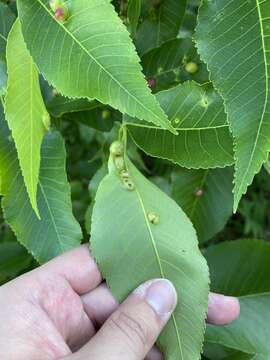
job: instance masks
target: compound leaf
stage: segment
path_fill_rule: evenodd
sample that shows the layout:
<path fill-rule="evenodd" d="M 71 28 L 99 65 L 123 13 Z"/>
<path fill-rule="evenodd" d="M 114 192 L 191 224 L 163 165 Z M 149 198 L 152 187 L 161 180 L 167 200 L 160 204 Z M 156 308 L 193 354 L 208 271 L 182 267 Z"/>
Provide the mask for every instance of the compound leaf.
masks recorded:
<path fill-rule="evenodd" d="M 181 300 L 171 320 L 159 339 L 159 345 L 169 360 L 196 360 L 200 357 L 204 328 L 204 320 L 207 307 L 208 281 L 208 273 L 206 265 L 197 245 L 196 235 L 191 223 L 183 212 L 173 200 L 146 179 L 131 163 L 127 160 L 127 170 L 135 187 L 133 191 L 127 190 L 117 172 L 112 170 L 102 181 L 97 192 L 93 213 L 91 232 L 91 245 L 92 251 L 108 283 L 117 299 L 121 301 L 137 286 L 144 281 L 154 278 L 169 278 L 174 284 Z M 156 219 L 155 225 L 150 219 L 150 215 Z"/>
<path fill-rule="evenodd" d="M 269 69 L 270 57 L 270 2 L 265 0 L 247 0 L 232 1 L 222 0 L 212 1 L 204 0 L 200 8 L 196 39 L 198 49 L 202 59 L 206 62 L 211 73 L 210 77 L 224 99 L 229 122 L 231 126 L 235 140 L 235 154 L 236 158 L 235 173 L 234 206 L 235 212 L 241 198 L 267 158 L 270 147 Z"/>
<path fill-rule="evenodd" d="M 122 112 L 153 123 L 166 128 L 172 130 L 167 118 L 149 89 L 141 71 L 138 57 L 127 30 L 114 10 L 109 0 L 75 0 L 66 3 L 69 7 L 69 17 L 64 23 L 57 20 L 47 0 L 18 0 L 18 9 L 24 37 L 31 53 L 40 70 L 47 80 L 61 93 L 69 97 L 78 97 L 96 99 L 103 103 L 108 104 Z"/>

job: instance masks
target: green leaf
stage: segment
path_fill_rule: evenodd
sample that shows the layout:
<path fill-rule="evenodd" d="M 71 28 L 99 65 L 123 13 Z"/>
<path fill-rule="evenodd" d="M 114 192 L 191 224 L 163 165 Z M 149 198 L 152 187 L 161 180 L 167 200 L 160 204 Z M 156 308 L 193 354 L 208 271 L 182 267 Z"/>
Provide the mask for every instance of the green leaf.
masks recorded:
<path fill-rule="evenodd" d="M 169 160 L 181 166 L 189 168 L 205 168 L 224 167 L 233 163 L 233 147 L 232 140 L 224 111 L 222 99 L 215 90 L 209 86 L 201 86 L 193 82 L 186 82 L 172 89 L 158 93 L 157 97 L 162 107 L 167 114 L 173 125 L 178 131 L 178 136 L 174 136 L 169 132 L 154 126 L 150 126 L 146 124 L 139 124 L 138 121 L 126 117 L 125 120 L 128 121 L 128 129 L 131 136 L 135 143 L 144 151 L 149 155 Z"/>
<path fill-rule="evenodd" d="M 83 124 L 100 131 L 105 132 L 109 132 L 113 126 L 115 121 L 119 121 L 121 118 L 121 114 L 117 111 L 113 109 L 109 109 L 96 105 L 92 110 L 86 111 L 74 112 L 64 115 L 64 119 L 72 121 L 77 121 Z"/>
<path fill-rule="evenodd" d="M 130 29 L 132 37 L 135 37 L 138 23 L 141 12 L 141 4 L 142 0 L 129 0 L 128 5 L 128 18 L 130 26 Z"/>
<path fill-rule="evenodd" d="M 258 293 L 270 292 L 270 284 L 269 280 L 270 274 L 270 264 L 269 260 L 270 256 L 270 245 L 262 240 L 237 240 L 239 241 L 227 242 L 208 248 L 204 255 L 207 259 L 212 276 L 211 281 L 211 289 L 216 292 L 234 296 L 241 296 L 250 295 Z"/>
<path fill-rule="evenodd" d="M 21 272 L 27 269 L 31 265 L 32 258 L 21 245 L 16 242 L 5 242 L 0 244 L 0 283 L 11 279 L 17 275 Z"/>
<path fill-rule="evenodd" d="M 37 200 L 39 211 L 40 209 L 41 220 L 38 219 L 30 204 L 20 169 L 14 144 L 10 136 L 1 111 L 0 114 L 0 165 L 1 187 L 4 197 L 1 201 L 5 219 L 16 235 L 19 242 L 26 247 L 31 254 L 41 263 L 45 262 L 54 257 L 80 244 L 81 235 L 81 231 L 79 226 L 72 214 L 72 209 L 70 197 L 70 189 L 67 180 L 65 166 L 65 159 L 66 157 L 64 143 L 59 132 L 49 132 L 44 139 L 42 146 L 42 157 L 38 187 Z"/>
<path fill-rule="evenodd" d="M 246 360 L 250 359 L 250 355 L 244 354 L 243 353 L 233 349 L 227 348 L 218 344 L 210 343 L 205 343 L 204 346 L 204 350 L 203 352 L 207 359 L 212 360 L 240 360 Z M 242 355 L 244 355 L 243 359 Z"/>
<path fill-rule="evenodd" d="M 8 34 L 11 28 L 13 23 L 15 20 L 15 16 L 9 8 L 8 6 L 0 3 L 0 60 L 5 60 L 6 56 L 6 47 Z"/>
<path fill-rule="evenodd" d="M 151 93 L 141 72 L 141 67 L 134 46 L 131 41 L 127 30 L 117 15 L 109 0 L 74 0 L 69 3 L 69 9 L 70 17 L 63 23 L 56 19 L 47 0 L 18 0 L 18 9 L 24 37 L 32 56 L 45 77 L 60 93 L 69 97 L 84 97 L 98 100 L 132 116 L 154 123 L 165 128 L 172 130 L 167 118 Z"/>
<path fill-rule="evenodd" d="M 201 62 L 194 44 L 191 39 L 187 38 L 185 39 L 174 39 L 163 44 L 163 45 L 148 52 L 142 57 L 142 64 L 144 73 L 148 79 L 154 79 L 156 84 L 152 89 L 155 92 L 170 88 L 176 85 L 180 82 L 183 82 L 187 80 L 194 80 L 200 83 L 204 83 L 209 81 L 209 75 L 205 64 Z M 198 65 L 198 69 L 196 73 L 192 74 L 186 71 L 186 64 L 190 62 L 194 62 Z"/>
<path fill-rule="evenodd" d="M 56 95 L 51 97 L 51 98 L 47 100 L 46 105 L 47 109 L 51 115 L 57 118 L 60 117 L 65 114 L 70 113 L 90 110 L 94 109 L 100 105 L 97 101 L 93 100 L 81 99 L 71 99 L 60 95 Z"/>
<path fill-rule="evenodd" d="M 42 140 L 46 132 L 49 125 L 49 116 L 46 110 L 42 97 L 39 84 L 39 76 L 35 65 L 27 49 L 22 36 L 20 22 L 17 20 L 9 33 L 7 49 L 8 84 L 5 109 L 7 121 L 16 145 L 19 160 L 26 187 L 30 200 L 32 206 L 39 217 L 39 211 L 37 205 L 37 188 L 40 165 L 40 151 Z"/>
<path fill-rule="evenodd" d="M 148 8 L 147 14 L 145 18 L 139 27 L 138 27 L 136 39 L 136 46 L 138 50 L 141 55 L 154 48 L 158 47 L 167 41 L 173 39 L 177 36 L 180 29 L 185 12 L 186 4 L 186 0 L 164 0 L 166 1 L 160 0 L 162 1 L 156 1 L 156 4 Z M 152 0 L 150 3 L 152 5 Z"/>
<path fill-rule="evenodd" d="M 236 163 L 235 170 L 234 207 L 235 212 L 241 198 L 267 158 L 270 147 L 270 130 L 269 123 L 270 119 L 269 98 L 269 76 L 270 48 L 269 35 L 270 21 L 269 17 L 270 9 L 270 1 L 249 0 L 229 1 L 225 0 L 213 1 L 204 0 L 200 8 L 196 39 L 199 52 L 202 58 L 208 65 L 213 83 L 224 99 L 229 122 L 235 138 L 235 149 Z"/>
<path fill-rule="evenodd" d="M 91 202 L 87 209 L 85 216 L 85 226 L 86 230 L 90 235 L 91 233 L 91 221 L 94 204 L 95 197 L 99 186 L 102 180 L 108 173 L 108 169 L 107 164 L 103 164 L 97 171 L 92 178 L 89 183 L 88 189 L 90 197 L 91 197 Z"/>
<path fill-rule="evenodd" d="M 237 350 L 254 355 L 251 359 L 264 360 L 270 358 L 270 345 L 269 341 L 270 333 L 270 314 L 269 310 L 270 304 L 270 284 L 269 280 L 270 274 L 269 258 L 270 254 L 270 246 L 267 242 L 255 240 L 243 240 L 224 243 L 208 248 L 205 254 L 210 267 L 210 271 L 212 279 L 211 286 L 212 290 L 239 297 L 241 305 L 241 314 L 239 318 L 231 324 L 223 327 L 211 325 L 207 325 L 206 342 L 218 344 Z"/>
<path fill-rule="evenodd" d="M 203 338 L 205 313 L 207 308 L 208 284 L 208 271 L 204 260 L 198 249 L 196 235 L 191 223 L 183 212 L 173 200 L 151 183 L 127 160 L 126 166 L 134 188 L 131 192 L 124 186 L 120 176 L 113 170 L 103 179 L 98 190 L 94 207 L 92 220 L 91 249 L 114 295 L 121 302 L 133 289 L 146 280 L 165 277 L 171 280 L 174 284 L 181 300 L 171 320 L 162 334 L 158 342 L 167 359 L 192 360 L 199 359 Z M 156 223 L 150 222 L 150 215 L 155 218 Z"/>
<path fill-rule="evenodd" d="M 268 174 L 270 175 L 270 160 L 268 155 L 267 161 L 264 163 L 264 167 Z"/>
<path fill-rule="evenodd" d="M 233 202 L 232 187 L 233 173 L 232 168 L 226 168 L 222 169 L 202 170 L 176 169 L 172 174 L 172 197 L 185 212 L 192 222 L 197 232 L 200 243 L 203 243 L 212 238 L 217 233 L 222 230 L 232 213 Z"/>
<path fill-rule="evenodd" d="M 6 93 L 7 79 L 7 75 L 6 62 L 0 59 L 0 96 L 4 95 Z"/>

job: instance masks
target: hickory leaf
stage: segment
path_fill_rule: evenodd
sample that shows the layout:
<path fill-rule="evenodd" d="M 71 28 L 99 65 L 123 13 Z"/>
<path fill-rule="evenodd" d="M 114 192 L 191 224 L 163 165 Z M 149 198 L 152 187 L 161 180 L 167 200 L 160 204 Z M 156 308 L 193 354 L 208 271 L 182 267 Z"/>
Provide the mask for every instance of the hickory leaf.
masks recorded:
<path fill-rule="evenodd" d="M 100 104 L 96 101 L 94 100 L 78 99 L 72 99 L 64 97 L 60 95 L 56 95 L 47 100 L 46 105 L 46 106 L 48 110 L 51 115 L 57 118 L 60 117 L 65 114 L 90 110 L 97 108 Z"/>
<path fill-rule="evenodd" d="M 141 71 L 138 57 L 127 30 L 116 13 L 109 0 L 74 0 L 69 3 L 69 17 L 64 23 L 57 20 L 47 0 L 17 0 L 18 8 L 24 37 L 31 54 L 45 78 L 64 95 L 71 97 L 85 97 L 90 99 L 94 98 L 132 116 L 151 122 L 168 129 L 173 130 L 167 118 L 149 89 Z"/>
<path fill-rule="evenodd" d="M 152 156 L 169 160 L 184 167 L 191 168 L 205 168 L 224 167 L 233 163 L 233 145 L 221 97 L 211 86 L 207 85 L 202 86 L 192 81 L 188 81 L 169 90 L 158 93 L 157 98 L 165 112 L 166 112 L 172 124 L 178 132 L 178 136 L 174 136 L 169 132 L 160 128 L 146 124 L 141 124 L 135 119 L 125 117 L 130 135 L 136 144 L 144 151 Z"/>
<path fill-rule="evenodd" d="M 149 5 L 147 7 L 146 14 L 143 14 L 144 18 L 137 31 L 136 44 L 138 50 L 141 55 L 154 48 L 158 47 L 167 41 L 176 38 L 183 20 L 187 1 L 185 0 L 168 0 L 164 1 L 149 1 Z"/>
<path fill-rule="evenodd" d="M 131 191 L 125 187 L 119 174 L 112 168 L 109 173 L 102 181 L 98 189 L 93 211 L 91 233 L 91 249 L 115 297 L 121 301 L 136 287 L 144 281 L 155 278 L 169 278 L 175 286 L 181 300 L 167 326 L 160 337 L 158 343 L 165 355 L 167 360 L 196 360 L 200 358 L 204 329 L 204 320 L 207 307 L 208 285 L 208 272 L 206 264 L 199 250 L 194 228 L 184 213 L 174 201 L 145 178 L 127 158 L 126 161 L 127 170 L 135 188 Z M 157 220 L 152 221 L 153 217 Z"/>
<path fill-rule="evenodd" d="M 130 26 L 130 31 L 132 36 L 135 37 L 138 23 L 141 12 L 141 4 L 142 0 L 129 0 L 128 5 L 128 18 Z"/>
<path fill-rule="evenodd" d="M 242 195 L 246 192 L 247 188 L 251 183 L 255 174 L 259 171 L 262 165 L 266 161 L 270 146 L 270 122 L 269 95 L 270 31 L 270 1 L 248 0 L 231 1 L 223 0 L 211 1 L 203 0 L 200 8 L 198 20 L 196 39 L 198 50 L 203 60 L 207 63 L 212 81 L 224 99 L 229 122 L 231 126 L 235 140 L 235 155 L 236 159 L 235 172 L 234 203 L 235 212 Z"/>
<path fill-rule="evenodd" d="M 72 208 L 70 196 L 70 189 L 67 180 L 65 166 L 65 160 L 66 156 L 64 144 L 61 135 L 57 132 L 49 132 L 45 137 L 42 146 L 42 156 L 38 186 L 37 198 L 37 202 L 40 213 L 41 219 L 38 219 L 30 204 L 21 172 L 18 161 L 15 147 L 8 130 L 1 109 L 0 114 L 0 164 L 1 190 L 3 195 L 2 206 L 6 222 L 10 225 L 20 243 L 25 246 L 32 255 L 41 263 L 45 262 L 54 257 L 80 244 L 81 234 L 80 228 L 72 213 Z"/>
<path fill-rule="evenodd" d="M 5 95 L 6 91 L 7 81 L 7 75 L 6 62 L 0 59 L 0 96 L 1 96 Z"/>
<path fill-rule="evenodd" d="M 191 170 L 182 168 L 174 170 L 172 174 L 172 197 L 183 209 L 192 222 L 197 232 L 200 243 L 206 242 L 217 233 L 222 230 L 232 213 L 233 203 L 232 187 L 233 173 L 232 168 L 227 167 L 223 169 Z"/>
<path fill-rule="evenodd" d="M 205 64 L 201 62 L 194 44 L 191 39 L 187 38 L 183 39 L 175 39 L 166 42 L 161 46 L 150 51 L 143 55 L 142 62 L 144 73 L 148 79 L 154 79 L 156 84 L 152 91 L 157 91 L 164 90 L 187 80 L 193 80 L 200 83 L 205 83 L 209 81 L 209 75 Z M 197 72 L 190 74 L 186 69 L 186 65 L 190 62 L 194 62 L 197 64 L 198 68 Z"/>
<path fill-rule="evenodd" d="M 5 60 L 6 56 L 6 47 L 8 34 L 11 28 L 13 23 L 15 20 L 15 16 L 12 12 L 7 5 L 0 3 L 0 60 Z"/>
<path fill-rule="evenodd" d="M 27 252 L 21 245 L 14 241 L 0 242 L 0 284 L 5 281 L 10 279 L 17 275 L 24 270 L 26 270 L 29 266 L 31 264 L 32 258 Z"/>
<path fill-rule="evenodd" d="M 39 211 L 37 205 L 37 188 L 40 165 L 40 151 L 42 140 L 48 128 L 50 119 L 45 107 L 42 97 L 39 84 L 39 75 L 36 67 L 27 49 L 22 36 L 20 22 L 17 20 L 14 24 L 8 38 L 7 53 L 8 77 L 8 83 L 5 109 L 7 121 L 17 148 L 18 156 L 27 191 L 28 192 L 31 204 L 37 215 L 39 216 Z"/>
<path fill-rule="evenodd" d="M 212 279 L 211 286 L 212 290 L 216 292 L 221 292 L 227 295 L 239 296 L 241 306 L 241 313 L 239 318 L 231 324 L 223 327 L 211 325 L 207 325 L 206 341 L 213 344 L 218 344 L 241 351 L 245 353 L 252 354 L 248 359 L 259 360 L 265 360 L 270 358 L 270 348 L 269 344 L 270 328 L 270 314 L 269 310 L 270 302 L 270 285 L 269 281 L 270 271 L 269 261 L 270 251 L 270 246 L 267 242 L 256 240 L 240 240 L 242 241 L 227 242 L 209 248 L 205 253 L 210 269 Z"/>

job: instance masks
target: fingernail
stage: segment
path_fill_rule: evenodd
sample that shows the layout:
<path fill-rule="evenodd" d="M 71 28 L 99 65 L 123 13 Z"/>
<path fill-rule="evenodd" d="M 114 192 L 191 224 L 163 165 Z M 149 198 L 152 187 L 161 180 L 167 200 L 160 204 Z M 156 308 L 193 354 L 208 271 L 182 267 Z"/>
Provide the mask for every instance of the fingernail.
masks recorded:
<path fill-rule="evenodd" d="M 136 292 L 140 294 L 144 299 L 160 317 L 166 320 L 168 319 L 175 308 L 177 303 L 177 294 L 175 289 L 173 285 L 169 280 L 163 279 L 157 279 L 146 283 L 139 287 Z"/>

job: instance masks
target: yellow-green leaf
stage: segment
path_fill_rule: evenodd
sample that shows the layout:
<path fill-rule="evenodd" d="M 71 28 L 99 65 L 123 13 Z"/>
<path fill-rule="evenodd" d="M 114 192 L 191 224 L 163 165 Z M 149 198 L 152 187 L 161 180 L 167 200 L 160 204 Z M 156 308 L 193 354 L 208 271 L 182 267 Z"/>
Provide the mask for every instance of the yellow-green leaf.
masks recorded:
<path fill-rule="evenodd" d="M 28 194 L 33 208 L 38 216 L 39 214 L 36 197 L 37 195 L 37 188 L 40 165 L 40 151 L 42 140 L 47 130 L 49 119 L 41 94 L 39 82 L 39 75 L 36 67 L 27 49 L 23 39 L 20 22 L 17 20 L 13 26 L 8 38 L 7 53 L 8 77 L 8 85 L 6 99 L 6 106 L 5 110 L 9 128 L 11 129 L 17 150 L 19 160 Z"/>

